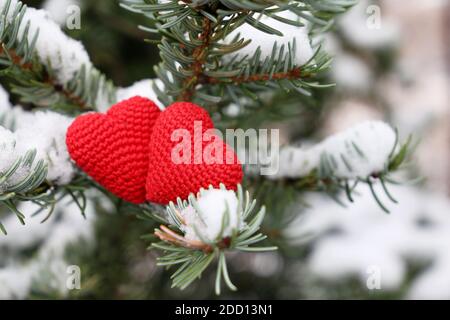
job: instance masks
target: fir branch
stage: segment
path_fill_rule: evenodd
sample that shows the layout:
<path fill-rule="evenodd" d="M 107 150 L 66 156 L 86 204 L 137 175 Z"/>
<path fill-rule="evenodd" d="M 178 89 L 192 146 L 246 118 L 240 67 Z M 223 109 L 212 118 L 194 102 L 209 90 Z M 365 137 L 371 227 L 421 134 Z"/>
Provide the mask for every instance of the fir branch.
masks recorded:
<path fill-rule="evenodd" d="M 212 34 L 214 29 L 213 22 L 212 24 L 211 20 L 205 17 L 202 21 L 202 27 L 203 31 L 200 35 L 198 40 L 202 43 L 196 48 L 195 48 L 192 54 L 193 61 L 191 65 L 186 68 L 186 71 L 192 73 L 192 75 L 186 78 L 182 86 L 181 92 L 178 98 L 179 101 L 190 101 L 195 92 L 195 88 L 200 82 L 204 72 L 204 68 L 205 60 L 207 56 Z"/>
<path fill-rule="evenodd" d="M 95 109 L 98 95 L 103 95 L 107 103 L 115 102 L 115 87 L 97 70 L 90 67 L 83 66 L 68 83 L 60 83 L 56 78 L 49 61 L 39 61 L 35 46 L 39 36 L 39 30 L 34 34 L 30 43 L 29 38 L 30 20 L 24 25 L 24 18 L 27 13 L 27 7 L 19 1 L 15 8 L 11 8 L 11 0 L 7 0 L 1 13 L 0 26 L 0 65 L 4 66 L 0 72 L 0 76 L 8 77 L 12 82 L 12 91 L 20 96 L 23 102 L 31 103 L 35 105 L 62 109 L 69 112 Z M 18 30 L 23 30 L 20 39 Z M 7 18 L 8 14 L 12 16 Z"/>
<path fill-rule="evenodd" d="M 37 67 L 35 65 L 36 62 L 27 62 L 12 49 L 7 49 L 3 42 L 0 51 L 0 56 L 4 56 L 8 58 L 10 62 L 10 67 L 16 67 L 18 68 L 17 72 L 11 70 L 4 70 L 2 73 L 6 76 L 10 75 L 10 77 L 22 84 L 21 79 L 16 77 L 18 72 L 24 74 L 29 72 L 32 76 L 36 71 Z M 46 72 L 39 86 L 39 90 L 46 88 L 51 91 L 62 94 L 70 104 L 81 110 L 90 108 L 82 98 L 66 88 L 57 83 L 55 79 L 48 74 Z M 33 102 L 40 105 L 42 104 L 33 98 L 32 99 L 26 98 L 27 96 L 22 86 L 14 86 L 14 92 L 23 96 L 25 102 Z M 32 87 L 34 90 L 37 86 L 37 83 L 33 83 Z M 47 107 L 47 102 L 43 104 Z M 27 82 L 23 82 L 24 85 Z"/>
<path fill-rule="evenodd" d="M 342 193 L 346 197 L 349 202 L 353 204 L 355 196 L 354 191 L 360 183 L 366 184 L 370 190 L 375 201 L 384 212 L 391 213 L 388 208 L 380 199 L 374 188 L 374 183 L 379 183 L 385 195 L 392 203 L 397 204 L 395 197 L 389 192 L 388 185 L 396 182 L 392 179 L 392 175 L 406 166 L 406 163 L 412 153 L 411 138 L 409 138 L 398 147 L 398 141 L 394 144 L 392 151 L 387 160 L 383 170 L 370 173 L 367 177 L 344 178 L 335 174 L 331 156 L 325 153 L 321 155 L 318 167 L 313 169 L 307 174 L 298 178 L 288 177 L 281 178 L 285 186 L 293 187 L 297 192 L 312 191 L 324 192 L 337 202 L 343 204 L 339 197 Z M 342 157 L 343 164 L 347 161 L 345 156 Z M 263 177 L 258 177 L 257 180 L 265 178 Z M 256 178 L 249 177 L 251 181 Z M 361 153 L 360 157 L 365 157 Z"/>
<path fill-rule="evenodd" d="M 31 201 L 40 208 L 30 215 L 34 217 L 47 210 L 45 216 L 41 219 L 41 223 L 45 222 L 53 215 L 55 204 L 70 196 L 72 202 L 74 202 L 79 209 L 84 218 L 87 205 L 87 199 L 85 193 L 87 189 L 92 187 L 93 183 L 83 175 L 77 176 L 68 185 L 54 185 L 46 180 L 47 166 L 42 160 L 37 161 L 34 159 L 35 151 L 32 150 L 22 157 L 17 160 L 10 170 L 3 174 L 0 174 L 0 205 L 3 205 L 16 215 L 20 223 L 26 225 L 26 217 L 20 210 L 19 206 L 21 202 Z M 29 174 L 20 182 L 12 185 L 5 184 L 6 176 L 18 169 L 20 165 L 26 164 L 33 167 Z M 0 220 L 0 231 L 7 236 L 7 231 Z"/>
<path fill-rule="evenodd" d="M 306 76 L 302 74 L 301 67 L 296 67 L 292 69 L 285 72 L 281 72 L 270 74 L 268 73 L 256 74 L 245 76 L 244 75 L 238 76 L 233 76 L 226 80 L 221 80 L 217 78 L 211 77 L 206 77 L 206 82 L 212 84 L 217 84 L 230 82 L 236 85 L 253 82 L 266 82 L 270 80 L 276 81 L 281 80 L 291 80 L 303 78 L 306 78 Z"/>
<path fill-rule="evenodd" d="M 24 70 L 32 70 L 33 68 L 33 64 L 29 62 L 27 62 L 21 57 L 12 49 L 8 50 L 3 42 L 2 44 L 1 42 L 0 52 L 0 56 L 4 55 L 5 56 L 6 56 L 10 59 L 11 63 L 19 67 Z"/>
<path fill-rule="evenodd" d="M 25 114 L 24 110 L 19 107 L 15 109 L 10 105 L 3 105 L 4 109 L 0 114 L 0 141 L 0 205 L 16 215 L 21 223 L 25 225 L 26 217 L 21 212 L 22 202 L 32 202 L 40 208 L 31 216 L 47 211 L 42 221 L 43 223 L 51 217 L 56 203 L 69 195 L 79 208 L 83 216 L 86 208 L 86 201 L 85 190 L 94 184 L 87 177 L 76 172 L 65 149 L 64 143 L 66 127 L 70 124 L 71 119 L 53 112 L 39 112 L 32 114 Z M 51 134 L 45 142 L 42 138 L 50 132 Z M 6 229 L 0 223 L 0 229 L 6 234 Z"/>
<path fill-rule="evenodd" d="M 36 150 L 30 150 L 23 156 L 17 158 L 4 172 L 0 172 L 0 204 L 2 204 L 15 213 L 21 223 L 25 225 L 25 216 L 17 209 L 16 202 L 19 201 L 31 201 L 45 205 L 52 202 L 53 198 L 51 194 L 47 193 L 46 187 L 42 187 L 47 174 L 47 165 L 42 159 L 36 160 Z M 3 233 L 7 234 L 6 230 L 0 221 L 0 228 Z M 13 176 L 19 176 L 14 179 L 18 181 L 11 182 Z M 21 172 L 26 171 L 25 175 Z"/>
<path fill-rule="evenodd" d="M 172 286 L 183 289 L 190 285 L 194 280 L 200 277 L 203 272 L 214 260 L 218 260 L 215 289 L 217 295 L 221 294 L 221 280 L 224 280 L 229 289 L 236 290 L 230 279 L 226 265 L 225 252 L 235 250 L 245 252 L 259 252 L 277 250 L 275 246 L 261 247 L 253 246 L 267 238 L 259 232 L 260 227 L 265 215 L 264 207 L 254 214 L 255 200 L 250 200 L 248 192 L 244 192 L 242 187 L 238 184 L 237 196 L 238 202 L 236 215 L 247 223 L 232 231 L 232 236 L 223 236 L 223 231 L 229 227 L 230 212 L 228 207 L 222 219 L 219 236 L 212 242 L 201 235 L 202 231 L 196 229 L 196 233 L 200 240 L 185 238 L 185 229 L 188 225 L 182 214 L 183 210 L 195 210 L 200 217 L 207 213 L 200 210 L 195 196 L 191 194 L 188 201 L 177 199 L 177 205 L 171 203 L 166 207 L 169 226 L 163 225 L 155 229 L 154 234 L 161 242 L 152 243 L 150 247 L 161 250 L 165 253 L 158 259 L 158 265 L 169 268 L 173 266 L 180 265 L 171 277 L 173 281 Z M 202 189 L 197 197 L 201 198 L 206 191 Z M 145 214 L 147 218 L 153 220 L 153 216 Z M 225 186 L 221 184 L 220 189 L 226 191 Z M 211 186 L 209 190 L 214 190 Z"/>
<path fill-rule="evenodd" d="M 281 88 L 285 90 L 296 90 L 302 94 L 309 95 L 308 87 L 328 87 L 315 81 L 315 76 L 327 68 L 330 60 L 318 50 L 312 60 L 304 66 L 294 64 L 295 50 L 295 43 L 290 43 L 288 47 L 274 45 L 272 58 L 261 61 L 258 51 L 251 57 L 227 62 L 222 56 L 235 53 L 247 45 L 251 39 L 236 39 L 230 43 L 224 43 L 225 38 L 234 30 L 246 23 L 265 33 L 282 35 L 281 32 L 255 18 L 255 14 L 270 17 L 283 23 L 300 26 L 300 22 L 287 19 L 276 14 L 280 12 L 290 11 L 313 24 L 318 23 L 322 26 L 329 26 L 333 16 L 346 10 L 354 1 L 325 0 L 321 1 L 248 1 L 223 0 L 205 1 L 169 1 L 162 3 L 153 0 L 141 1 L 125 1 L 122 6 L 134 12 L 140 12 L 153 21 L 155 28 L 140 27 L 144 31 L 161 34 L 162 38 L 159 45 L 161 52 L 162 63 L 154 69 L 158 77 L 164 82 L 165 91 L 157 90 L 159 99 L 167 105 L 176 100 L 196 101 L 216 104 L 228 96 L 252 95 L 261 88 L 261 84 L 269 84 L 271 89 Z"/>

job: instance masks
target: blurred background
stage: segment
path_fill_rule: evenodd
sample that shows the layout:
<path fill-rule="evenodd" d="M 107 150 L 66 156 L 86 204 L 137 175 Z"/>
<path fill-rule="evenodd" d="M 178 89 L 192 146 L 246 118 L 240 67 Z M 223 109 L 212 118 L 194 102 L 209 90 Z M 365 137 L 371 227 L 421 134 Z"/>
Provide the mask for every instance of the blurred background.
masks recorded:
<path fill-rule="evenodd" d="M 450 101 L 450 2 L 446 0 L 360 0 L 359 4 L 337 20 L 336 26 L 325 36 L 313 41 L 322 44 L 335 59 L 326 80 L 337 84 L 334 88 L 317 90 L 313 98 L 284 95 L 277 100 L 297 110 L 287 122 L 271 108 L 258 111 L 251 120 L 264 119 L 259 125 L 280 127 L 284 141 L 318 140 L 367 119 L 382 119 L 397 127 L 403 139 L 412 134 L 417 146 L 406 173 L 402 173 L 399 180 L 411 182 L 392 187 L 392 192 L 399 204 L 390 204 L 391 215 L 387 215 L 377 206 L 365 185 L 361 189 L 355 203 L 344 207 L 324 195 L 312 193 L 296 194 L 287 187 L 276 183 L 257 190 L 257 197 L 269 207 L 264 230 L 281 249 L 275 253 L 230 255 L 230 272 L 239 289 L 236 293 L 226 292 L 221 298 L 312 299 L 430 299 L 450 299 Z M 72 203 L 60 208 L 56 217 L 41 225 L 38 221 L 22 227 L 15 221 L 8 226 L 9 236 L 0 238 L 0 299 L 18 298 L 195 299 L 213 298 L 214 269 L 184 291 L 170 288 L 169 272 L 155 266 L 156 253 L 145 249 L 148 244 L 138 238 L 154 228 L 149 223 L 137 219 L 125 207 L 117 214 L 108 214 L 116 203 L 91 203 L 91 213 L 85 221 Z M 33 1 L 23 1 L 32 7 L 45 7 L 65 29 L 66 7 L 74 4 L 81 7 L 81 30 L 66 30 L 69 35 L 83 42 L 94 64 L 119 86 L 126 87 L 140 80 L 153 77 L 153 66 L 160 60 L 156 46 L 143 41 L 150 35 L 139 30 L 136 25 L 148 25 L 147 19 L 121 9 L 116 1 L 60 0 Z M 81 271 L 81 290 L 68 290 L 65 283 L 67 265 L 78 265 Z"/>

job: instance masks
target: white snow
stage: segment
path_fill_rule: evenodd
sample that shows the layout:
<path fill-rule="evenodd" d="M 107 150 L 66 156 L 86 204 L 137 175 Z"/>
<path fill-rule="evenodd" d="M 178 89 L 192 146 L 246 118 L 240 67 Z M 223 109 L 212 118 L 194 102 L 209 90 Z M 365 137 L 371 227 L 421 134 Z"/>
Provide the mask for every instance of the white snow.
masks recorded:
<path fill-rule="evenodd" d="M 7 250 L 9 259 L 4 261 L 5 265 L 0 268 L 0 299 L 23 299 L 28 297 L 33 285 L 38 284 L 52 290 L 56 290 L 64 296 L 67 292 L 66 281 L 68 276 L 67 267 L 73 264 L 64 257 L 65 250 L 68 245 L 84 239 L 88 241 L 93 241 L 94 206 L 88 202 L 86 221 L 82 216 L 74 202 L 68 203 L 67 199 L 59 202 L 51 219 L 42 224 L 40 222 L 43 213 L 36 217 L 29 217 L 39 207 L 29 202 L 23 203 L 20 209 L 26 216 L 26 226 L 20 225 L 13 214 L 3 221 L 8 231 L 8 236 L 4 237 L 0 243 L 0 250 Z M 38 246 L 36 254 L 28 261 L 23 262 L 19 251 Z"/>
<path fill-rule="evenodd" d="M 381 121 L 365 121 L 336 134 L 330 136 L 320 143 L 311 147 L 303 146 L 298 147 L 294 146 L 288 146 L 281 149 L 280 154 L 273 157 L 273 161 L 278 161 L 278 165 L 279 169 L 277 173 L 267 177 L 274 179 L 282 177 L 289 177 L 293 178 L 307 175 L 314 169 L 319 167 L 321 158 L 325 154 L 329 159 L 331 154 L 334 158 L 335 162 L 329 161 L 335 176 L 342 178 L 354 179 L 359 177 L 366 178 L 372 174 L 382 171 L 385 167 L 388 161 L 390 153 L 394 147 L 396 138 L 394 130 L 387 124 Z M 341 155 L 345 157 L 344 161 Z"/>
<path fill-rule="evenodd" d="M 320 158 L 320 153 L 315 151 L 315 149 L 307 146 L 295 146 L 286 146 L 281 149 L 278 156 L 274 156 L 272 161 L 274 161 L 271 167 L 278 167 L 278 172 L 273 175 L 268 175 L 267 178 L 272 179 L 283 177 L 294 178 L 308 175 L 313 169 L 317 168 Z"/>
<path fill-rule="evenodd" d="M 408 298 L 413 299 L 450 299 L 450 280 L 447 272 L 450 270 L 450 257 L 448 256 L 443 256 L 432 264 L 412 285 L 408 294 Z M 450 239 L 442 239 L 447 241 Z"/>
<path fill-rule="evenodd" d="M 16 127 L 16 131 L 12 132 L 3 126 L 0 126 L 0 172 L 4 172 L 9 169 L 14 162 L 20 157 L 25 155 L 27 151 L 34 149 L 37 151 L 35 163 L 40 159 L 45 160 L 48 166 L 48 170 L 47 179 L 56 184 L 67 184 L 73 177 L 75 170 L 68 153 L 65 141 L 66 130 L 73 120 L 72 118 L 50 111 L 26 112 L 19 106 L 12 107 L 9 101 L 7 92 L 0 87 L 0 117 L 6 127 Z M 0 191 L 9 185 L 13 185 L 21 181 L 29 173 L 31 168 L 22 166 L 0 187 Z"/>
<path fill-rule="evenodd" d="M 19 38 L 23 37 L 24 30 L 27 22 L 30 21 L 30 28 L 28 34 L 28 41 L 31 42 L 35 33 L 39 28 L 39 35 L 36 44 L 36 51 L 39 58 L 42 63 L 47 65 L 50 60 L 50 65 L 56 77 L 57 81 L 61 84 L 67 84 L 84 65 L 89 69 L 91 65 L 89 57 L 81 42 L 75 40 L 67 36 L 54 21 L 50 19 L 49 14 L 45 11 L 32 8 L 27 8 L 23 21 L 19 30 Z"/>
<path fill-rule="evenodd" d="M 308 266 L 313 273 L 321 278 L 333 281 L 341 281 L 344 276 L 355 276 L 359 278 L 363 287 L 374 270 L 379 271 L 381 290 L 391 290 L 399 288 L 404 282 L 411 262 L 431 263 L 429 267 L 424 268 L 413 281 L 407 296 L 412 299 L 450 299 L 450 276 L 448 272 L 450 268 L 450 202 L 447 197 L 414 187 L 398 186 L 390 186 L 390 190 L 400 204 L 390 204 L 391 215 L 384 214 L 375 202 L 367 186 L 362 185 L 356 190 L 359 195 L 355 197 L 355 203 L 349 205 L 345 208 L 321 194 L 307 194 L 304 199 L 309 206 L 284 232 L 288 238 L 301 240 L 303 236 L 308 235 L 313 239 L 312 253 L 308 260 Z M 387 197 L 383 195 L 380 185 L 375 188 L 383 202 L 388 203 Z M 293 245 L 297 241 L 292 240 Z"/>
<path fill-rule="evenodd" d="M 50 17 L 49 13 L 44 10 L 27 7 L 20 27 L 18 31 L 18 38 L 23 39 L 25 28 L 29 21 L 30 25 L 27 35 L 27 40 L 31 43 L 37 31 L 39 30 L 39 35 L 35 45 L 35 49 L 40 60 L 43 64 L 51 67 L 59 84 L 63 85 L 72 80 L 76 72 L 84 65 L 89 69 L 92 65 L 88 55 L 81 42 L 75 40 L 65 35 L 59 26 Z M 6 16 L 10 19 L 18 1 L 13 0 Z M 0 3 L 0 10 L 4 10 L 5 2 Z"/>
<path fill-rule="evenodd" d="M 15 134 L 17 138 L 17 151 L 23 153 L 32 148 L 37 149 L 37 157 L 46 160 L 48 167 L 48 172 L 47 179 L 57 184 L 67 184 L 73 177 L 75 170 L 67 150 L 65 139 L 67 129 L 73 120 L 72 118 L 50 111 L 40 111 L 33 113 L 26 114 L 26 119 L 19 119 L 18 124 L 18 128 Z"/>
<path fill-rule="evenodd" d="M 68 14 L 68 9 L 72 6 L 80 6 L 80 0 L 47 0 L 43 3 L 42 8 L 47 11 L 48 11 L 51 17 L 58 25 L 63 26 L 65 25 Z"/>
<path fill-rule="evenodd" d="M 9 94 L 4 88 L 0 86 L 0 124 L 5 128 L 10 130 L 14 130 L 16 126 L 16 121 L 19 117 L 23 117 L 26 113 L 21 106 L 12 106 L 9 100 Z"/>
<path fill-rule="evenodd" d="M 11 107 L 12 107 L 9 100 L 9 95 L 4 88 L 0 85 L 0 124 L 4 126 L 9 129 L 10 129 L 11 123 L 12 122 L 11 115 Z"/>
<path fill-rule="evenodd" d="M 7 13 L 6 14 L 6 18 L 9 20 L 11 20 L 12 13 L 13 13 L 15 8 L 19 1 L 17 0 L 11 0 L 9 9 Z M 0 1 L 0 13 L 3 13 L 3 11 L 6 6 L 6 1 L 2 1 L 1 3 Z"/>
<path fill-rule="evenodd" d="M 66 130 L 74 119 L 55 112 L 49 111 L 26 112 L 19 106 L 12 107 L 9 101 L 8 93 L 0 86 L 0 117 L 6 127 L 16 127 L 14 133 L 3 126 L 0 126 L 0 172 L 4 172 L 9 169 L 14 162 L 21 156 L 25 155 L 27 151 L 34 149 L 37 151 L 35 163 L 40 159 L 45 160 L 48 166 L 47 180 L 51 181 L 56 184 L 67 184 L 72 178 L 75 172 L 75 168 L 70 159 L 65 142 Z M 13 185 L 21 181 L 29 173 L 31 168 L 22 166 L 0 187 L 0 192 L 5 189 L 8 185 Z"/>
<path fill-rule="evenodd" d="M 118 88 L 116 93 L 117 97 L 117 101 L 121 101 L 138 95 L 139 96 L 145 97 L 151 100 L 162 110 L 164 109 L 164 105 L 159 101 L 157 96 L 155 92 L 152 87 L 154 83 L 158 88 L 163 89 L 163 84 L 161 80 L 157 79 L 144 79 L 139 81 L 138 81 L 128 87 L 122 88 Z"/>
<path fill-rule="evenodd" d="M 27 39 L 30 44 L 33 40 L 38 30 L 39 32 L 35 47 L 36 53 L 41 63 L 51 69 L 57 83 L 64 86 L 73 80 L 78 71 L 84 66 L 88 75 L 90 71 L 95 70 L 82 43 L 67 36 L 56 22 L 51 19 L 51 13 L 43 9 L 36 9 L 27 7 L 20 27 L 18 31 L 18 39 L 23 39 L 26 26 L 29 21 L 30 25 L 27 35 Z M 111 104 L 107 92 L 99 85 L 95 106 L 100 110 L 106 109 Z M 69 3 L 76 4 L 78 0 L 48 1 L 47 7 L 56 12 L 61 10 L 70 5 Z M 7 16 L 10 20 L 18 0 L 14 0 L 8 11 Z M 0 6 L 0 10 L 4 9 L 4 2 Z"/>
<path fill-rule="evenodd" d="M 288 44 L 293 43 L 294 39 L 296 43 L 295 52 L 295 61 L 298 66 L 304 65 L 313 56 L 314 52 L 311 46 L 307 26 L 300 27 L 286 24 L 272 18 L 263 15 L 262 17 L 254 17 L 263 23 L 283 33 L 283 36 L 273 35 L 263 32 L 246 23 L 241 26 L 232 32 L 225 38 L 224 42 L 229 43 L 234 40 L 237 34 L 240 34 L 240 38 L 251 39 L 251 42 L 246 46 L 233 54 L 225 55 L 225 59 L 229 59 L 233 56 L 238 56 L 238 59 L 248 55 L 249 59 L 253 56 L 259 46 L 261 50 L 261 60 L 271 56 L 274 43 L 276 42 L 279 49 L 283 44 L 285 47 L 285 52 L 287 52 Z M 289 11 L 284 11 L 277 14 L 278 16 L 295 21 L 299 20 L 297 15 Z M 304 20 L 302 22 L 306 24 Z"/>
<path fill-rule="evenodd" d="M 9 95 L 7 91 L 0 85 L 0 113 L 2 113 L 7 110 L 11 107 L 11 104 L 9 100 Z"/>
<path fill-rule="evenodd" d="M 340 52 L 333 60 L 333 65 L 331 69 L 331 75 L 338 88 L 344 87 L 342 88 L 358 91 L 367 91 L 372 88 L 373 83 L 372 72 L 363 60 L 351 54 Z"/>
<path fill-rule="evenodd" d="M 15 117 L 24 111 L 20 108 L 13 108 L 9 101 L 9 95 L 0 85 L 0 123 L 3 125 L 0 125 L 0 172 L 3 173 L 10 169 L 11 167 L 19 157 L 25 155 L 16 151 L 16 135 L 8 129 L 15 123 Z M 9 179 L 0 184 L 0 194 L 10 185 L 14 185 L 23 180 L 30 171 L 31 168 L 24 166 L 20 166 Z"/>
<path fill-rule="evenodd" d="M 393 46 L 399 39 L 399 29 L 397 24 L 391 19 L 385 15 L 383 15 L 383 11 L 381 7 L 376 5 L 374 6 L 372 2 L 368 0 L 361 0 L 344 15 L 337 20 L 339 26 L 347 40 L 357 46 L 371 50 Z"/>
<path fill-rule="evenodd" d="M 10 169 L 13 165 L 19 158 L 21 154 L 17 152 L 15 147 L 16 143 L 16 139 L 14 133 L 0 126 L 0 172 L 4 173 Z M 30 171 L 30 167 L 21 165 L 7 180 L 0 184 L 0 193 L 2 193 L 8 186 L 17 184 L 23 180 L 27 175 Z"/>
<path fill-rule="evenodd" d="M 325 33 L 325 34 L 317 36 L 313 38 L 313 45 L 316 46 L 321 45 L 323 50 L 332 57 L 332 65 L 330 69 L 330 75 L 333 81 L 336 85 L 337 89 L 342 90 L 341 89 L 365 93 L 372 89 L 374 84 L 374 75 L 369 61 L 355 54 L 346 52 L 344 48 L 341 46 L 340 41 L 334 33 Z"/>
<path fill-rule="evenodd" d="M 386 165 L 390 154 L 395 144 L 396 136 L 394 130 L 387 124 L 381 121 L 367 121 L 331 136 L 318 145 L 318 149 L 323 153 L 335 156 L 337 165 L 333 170 L 334 174 L 339 177 L 348 178 L 366 177 L 374 173 L 382 171 Z M 340 157 L 341 155 L 345 156 L 348 166 L 346 166 L 344 162 Z"/>
<path fill-rule="evenodd" d="M 39 217 L 35 218 L 25 219 L 25 225 L 21 225 L 18 221 L 16 215 L 9 215 L 0 221 L 5 225 L 8 235 L 2 237 L 0 248 L 6 248 L 9 250 L 22 250 L 33 245 L 35 243 L 42 241 L 49 234 L 53 224 L 53 220 L 49 220 L 48 223 L 40 223 L 41 219 Z M 20 203 L 19 209 L 28 216 L 40 209 L 38 205 L 28 201 Z"/>
<path fill-rule="evenodd" d="M 235 192 L 230 190 L 210 189 L 202 192 L 200 196 L 197 200 L 200 211 L 196 211 L 191 205 L 181 212 L 186 224 L 184 230 L 186 239 L 191 240 L 197 240 L 201 241 L 203 239 L 209 242 L 216 242 L 220 236 L 223 238 L 231 236 L 234 231 L 240 230 L 243 226 L 242 216 L 238 210 L 238 200 Z M 227 208 L 229 212 L 227 222 L 222 231 L 222 226 Z"/>
<path fill-rule="evenodd" d="M 27 295 L 30 290 L 31 282 L 29 275 L 32 271 L 32 266 L 9 265 L 8 267 L 0 269 L 0 299 L 4 300 L 11 299 L 24 299 Z"/>

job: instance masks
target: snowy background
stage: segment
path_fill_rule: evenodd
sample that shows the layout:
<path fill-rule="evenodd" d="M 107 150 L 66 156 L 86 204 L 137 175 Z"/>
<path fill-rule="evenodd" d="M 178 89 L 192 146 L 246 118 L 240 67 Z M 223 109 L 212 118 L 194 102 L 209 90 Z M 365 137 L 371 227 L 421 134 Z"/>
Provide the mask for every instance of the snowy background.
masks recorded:
<path fill-rule="evenodd" d="M 391 212 L 388 216 L 376 205 L 367 186 L 362 185 L 353 204 L 347 203 L 345 208 L 328 197 L 312 193 L 305 195 L 289 209 L 299 216 L 282 231 L 291 251 L 301 255 L 287 260 L 276 253 L 232 257 L 233 274 L 242 275 L 235 281 L 243 285 L 242 297 L 261 297 L 247 293 L 254 289 L 254 283 L 245 284 L 245 275 L 249 273 L 266 280 L 268 289 L 278 281 L 277 288 L 269 293 L 262 289 L 260 293 L 269 298 L 368 298 L 379 297 L 415 299 L 450 299 L 450 165 L 449 44 L 448 40 L 449 2 L 444 0 L 410 0 L 406 6 L 404 0 L 386 0 L 374 2 L 361 0 L 359 4 L 339 20 L 335 31 L 320 39 L 334 58 L 330 79 L 338 84 L 325 101 L 321 130 L 316 135 L 323 138 L 368 120 L 384 120 L 398 128 L 403 138 L 412 133 L 419 142 L 408 174 L 402 176 L 403 181 L 419 176 L 425 178 L 419 182 L 392 187 L 391 191 L 399 204 L 388 202 Z M 100 249 L 103 239 L 96 239 L 94 234 L 97 230 L 93 205 L 87 209 L 88 220 L 84 220 L 74 204 L 60 202 L 51 220 L 40 225 L 40 217 L 33 219 L 23 228 L 12 215 L 3 221 L 10 235 L 0 238 L 0 299 L 39 297 L 59 297 L 76 296 L 65 287 L 66 267 L 74 263 L 65 251 L 70 243 L 97 243 Z M 119 32 L 120 37 L 134 39 L 126 43 L 111 39 L 91 22 L 107 16 L 110 6 L 93 6 L 89 1 L 63 0 L 29 1 L 31 6 L 43 5 L 54 21 L 64 27 L 66 7 L 80 4 L 90 36 L 71 32 L 74 37 L 81 37 L 93 62 L 123 87 L 117 94 L 119 100 L 139 93 L 155 100 L 147 73 L 158 59 L 157 53 L 141 43 L 142 34 L 133 31 L 135 22 L 128 24 L 118 18 L 115 25 L 105 27 Z M 184 298 L 179 292 L 166 293 L 155 280 L 163 272 L 151 266 L 155 257 L 151 253 L 136 261 L 132 251 L 126 255 L 126 265 L 132 275 L 130 283 L 150 283 L 162 294 L 150 297 Z M 52 118 L 37 112 L 33 121 L 35 129 L 24 133 L 14 132 L 16 141 L 34 140 L 44 149 L 49 148 L 40 137 L 62 135 L 68 120 L 60 117 L 52 121 L 59 126 L 41 126 L 40 118 L 47 124 Z M 56 182 L 71 178 L 73 167 L 63 167 L 68 163 L 56 155 L 66 154 L 59 147 L 52 160 L 55 164 L 52 177 Z M 379 28 L 369 28 L 367 8 L 374 3 L 382 10 Z M 142 297 L 140 291 L 130 284 L 122 286 L 116 297 Z M 134 56 L 139 63 L 146 61 L 150 64 L 146 70 L 131 61 L 128 69 L 119 63 Z M 0 91 L 0 112 L 12 107 L 7 95 Z M 102 282 L 95 276 L 90 276 L 84 284 L 88 290 Z M 300 61 L 307 60 L 311 53 L 309 45 L 304 45 Z M 80 48 L 82 56 L 76 59 L 79 63 L 91 60 Z M 25 204 L 22 210 L 29 215 L 37 209 Z M 98 267 L 111 268 L 111 274 L 117 271 L 111 266 L 103 265 L 100 254 Z M 40 51 L 44 56 L 53 49 L 44 45 Z M 305 41 L 306 34 L 299 34 L 297 40 Z M 62 73 L 61 82 L 67 81 L 68 74 Z M 287 135 L 294 129 L 288 126 L 284 129 Z M 108 207 L 110 203 L 101 202 L 102 207 Z M 73 64 L 62 60 L 60 65 Z M 250 46 L 246 49 L 251 52 L 255 49 Z M 89 244 L 82 249 L 88 252 Z M 144 60 L 143 54 L 152 58 Z"/>
<path fill-rule="evenodd" d="M 367 1 L 363 1 L 339 22 L 340 34 L 346 41 L 346 49 L 334 38 L 327 39 L 329 47 L 336 55 L 332 74 L 338 86 L 335 99 L 330 99 L 330 113 L 325 131 L 331 133 L 368 119 L 389 119 L 404 135 L 412 132 L 421 139 L 415 153 L 415 171 L 425 178 L 425 183 L 406 187 L 399 186 L 392 190 L 400 204 L 390 206 L 391 215 L 383 215 L 373 200 L 367 187 L 360 190 L 361 195 L 346 209 L 331 201 L 313 194 L 307 197 L 311 208 L 286 231 L 291 235 L 312 233 L 313 250 L 308 259 L 308 267 L 318 278 L 333 283 L 338 283 L 347 278 L 353 278 L 365 287 L 370 276 L 379 273 L 381 291 L 400 292 L 403 298 L 422 299 L 450 299 L 450 277 L 448 273 L 450 266 L 450 201 L 449 196 L 450 168 L 449 164 L 450 138 L 449 65 L 448 18 L 443 12 L 449 9 L 447 1 L 409 1 L 407 6 L 404 1 L 379 1 L 381 9 L 381 28 L 373 30 L 365 28 Z M 396 57 L 392 70 L 380 76 L 369 52 L 379 54 L 391 50 L 395 51 Z"/>

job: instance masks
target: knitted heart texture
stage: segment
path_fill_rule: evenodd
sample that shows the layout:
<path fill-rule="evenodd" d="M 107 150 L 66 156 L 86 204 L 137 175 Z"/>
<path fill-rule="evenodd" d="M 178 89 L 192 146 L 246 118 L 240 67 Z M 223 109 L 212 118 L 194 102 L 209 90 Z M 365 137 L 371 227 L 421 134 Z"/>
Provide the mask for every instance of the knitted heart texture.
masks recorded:
<path fill-rule="evenodd" d="M 148 161 L 149 155 L 148 150 L 152 129 L 156 120 L 161 112 L 157 106 L 151 100 L 137 96 L 113 105 L 105 114 L 90 112 L 77 117 L 68 129 L 66 136 L 66 144 L 71 157 L 79 167 L 102 186 L 118 197 L 135 204 L 145 202 L 145 184 L 148 167 Z"/>
<path fill-rule="evenodd" d="M 66 140 L 69 153 L 78 166 L 102 186 L 118 197 L 130 202 L 138 204 L 148 201 L 164 205 L 179 198 L 186 199 L 190 193 L 194 193 L 211 185 L 217 188 L 221 182 L 228 188 L 234 190 L 243 177 L 242 167 L 233 149 L 221 140 L 214 132 L 214 125 L 206 110 L 192 103 L 184 102 L 174 103 L 162 112 L 158 108 L 151 100 L 137 96 L 113 105 L 105 114 L 91 112 L 77 117 L 67 131 Z"/>
<path fill-rule="evenodd" d="M 214 125 L 207 111 L 192 103 L 184 102 L 176 102 L 163 111 L 155 123 L 152 134 L 149 151 L 150 154 L 146 188 L 148 201 L 163 204 L 174 201 L 179 197 L 184 200 L 192 193 L 196 193 L 202 188 L 207 188 L 211 185 L 218 188 L 221 182 L 229 189 L 236 190 L 237 184 L 241 182 L 243 175 L 242 167 L 233 149 L 221 140 L 214 132 Z"/>

